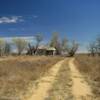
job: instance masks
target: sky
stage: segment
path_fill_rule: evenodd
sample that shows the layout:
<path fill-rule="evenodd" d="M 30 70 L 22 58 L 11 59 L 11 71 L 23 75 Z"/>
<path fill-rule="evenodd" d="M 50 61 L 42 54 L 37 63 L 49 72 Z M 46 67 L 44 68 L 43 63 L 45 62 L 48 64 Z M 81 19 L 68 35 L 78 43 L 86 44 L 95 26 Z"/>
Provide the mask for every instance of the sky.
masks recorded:
<path fill-rule="evenodd" d="M 30 36 L 34 36 L 37 33 L 41 32 L 44 35 L 45 41 L 48 40 L 53 32 L 58 32 L 61 38 L 66 37 L 71 40 L 75 40 L 78 41 L 81 46 L 80 47 L 80 51 L 85 52 L 87 43 L 93 40 L 96 36 L 100 34 L 100 0 L 0 0 L 0 37 L 6 37 L 21 36 L 23 37 L 28 36 L 28 39 Z"/>

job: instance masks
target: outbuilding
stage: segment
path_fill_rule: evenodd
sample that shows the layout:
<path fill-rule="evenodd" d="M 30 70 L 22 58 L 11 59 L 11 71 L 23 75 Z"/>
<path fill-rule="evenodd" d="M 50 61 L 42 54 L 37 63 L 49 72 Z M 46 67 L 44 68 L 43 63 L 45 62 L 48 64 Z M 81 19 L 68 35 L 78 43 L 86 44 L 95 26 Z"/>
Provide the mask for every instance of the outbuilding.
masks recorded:
<path fill-rule="evenodd" d="M 46 50 L 46 55 L 55 55 L 56 53 L 56 49 L 53 47 L 47 47 Z"/>
<path fill-rule="evenodd" d="M 55 55 L 56 53 L 56 49 L 54 47 L 44 46 L 42 45 L 38 47 L 38 49 L 37 54 L 42 55 Z"/>

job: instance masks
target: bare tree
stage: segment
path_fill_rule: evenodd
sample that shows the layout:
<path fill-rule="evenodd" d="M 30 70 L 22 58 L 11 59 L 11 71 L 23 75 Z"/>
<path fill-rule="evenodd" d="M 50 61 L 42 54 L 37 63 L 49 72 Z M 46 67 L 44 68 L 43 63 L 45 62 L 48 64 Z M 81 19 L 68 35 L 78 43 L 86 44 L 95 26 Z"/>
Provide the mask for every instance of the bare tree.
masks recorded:
<path fill-rule="evenodd" d="M 98 36 L 95 40 L 95 41 L 90 43 L 88 49 L 89 51 L 92 56 L 99 55 L 100 57 L 100 36 Z"/>
<path fill-rule="evenodd" d="M 31 43 L 28 43 L 28 53 L 26 53 L 32 55 L 37 53 L 38 49 L 38 48 L 40 44 L 43 40 L 43 37 L 41 33 L 39 33 L 34 36 L 34 40 L 37 42 L 32 45 Z"/>
<path fill-rule="evenodd" d="M 61 43 L 59 39 L 59 34 L 56 32 L 54 32 L 52 36 L 52 38 L 49 45 L 52 47 L 54 47 L 56 49 L 56 53 L 57 55 L 61 54 Z"/>
<path fill-rule="evenodd" d="M 17 48 L 18 54 L 18 55 L 22 55 L 21 54 L 24 50 L 26 48 L 27 44 L 26 40 L 19 38 L 14 38 L 13 41 Z"/>
<path fill-rule="evenodd" d="M 96 52 L 97 51 L 95 42 L 93 42 L 89 44 L 88 50 L 90 53 L 90 55 L 95 56 Z"/>
<path fill-rule="evenodd" d="M 35 35 L 36 44 L 37 45 L 33 46 L 34 54 L 36 54 L 38 50 L 38 48 L 40 44 L 43 40 L 43 37 L 41 33 L 39 33 Z"/>
<path fill-rule="evenodd" d="M 32 55 L 33 53 L 34 48 L 32 47 L 35 47 L 30 44 L 32 43 L 28 43 L 28 46 L 27 55 Z"/>
<path fill-rule="evenodd" d="M 5 45 L 5 41 L 2 39 L 0 39 L 0 56 L 3 56 L 4 55 Z"/>
<path fill-rule="evenodd" d="M 79 47 L 78 43 L 77 43 L 74 41 L 73 41 L 69 44 L 68 44 L 66 49 L 68 53 L 69 56 L 74 56 L 77 50 L 78 50 L 78 45 Z"/>
<path fill-rule="evenodd" d="M 61 48 L 62 46 L 62 52 L 66 52 L 68 42 L 67 38 L 63 38 L 65 39 L 62 39 Z"/>
<path fill-rule="evenodd" d="M 96 47 L 97 53 L 100 57 L 100 35 L 96 40 Z"/>
<path fill-rule="evenodd" d="M 6 42 L 5 45 L 5 50 L 4 51 L 5 55 L 9 55 L 11 51 L 11 47 L 9 43 Z"/>

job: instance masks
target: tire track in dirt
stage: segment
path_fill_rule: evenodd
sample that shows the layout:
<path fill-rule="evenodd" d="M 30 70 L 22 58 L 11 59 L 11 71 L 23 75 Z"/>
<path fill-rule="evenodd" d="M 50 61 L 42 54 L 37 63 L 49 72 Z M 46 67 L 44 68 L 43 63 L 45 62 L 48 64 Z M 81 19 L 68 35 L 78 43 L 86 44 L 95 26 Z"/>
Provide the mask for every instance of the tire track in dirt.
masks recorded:
<path fill-rule="evenodd" d="M 34 91 L 33 95 L 28 99 L 26 100 L 45 100 L 45 99 L 48 95 L 48 91 L 52 88 L 52 84 L 55 82 L 56 76 L 58 72 L 64 61 L 65 60 L 63 60 L 59 62 L 50 69 L 48 75 L 45 76 L 40 79 L 38 86 L 39 87 L 35 90 Z"/>
<path fill-rule="evenodd" d="M 90 87 L 85 80 L 82 74 L 79 72 L 74 63 L 74 58 L 72 58 L 69 62 L 70 72 L 71 70 L 71 75 L 73 83 L 72 89 L 72 93 L 75 99 L 73 100 L 94 100 L 93 97 L 92 91 Z"/>

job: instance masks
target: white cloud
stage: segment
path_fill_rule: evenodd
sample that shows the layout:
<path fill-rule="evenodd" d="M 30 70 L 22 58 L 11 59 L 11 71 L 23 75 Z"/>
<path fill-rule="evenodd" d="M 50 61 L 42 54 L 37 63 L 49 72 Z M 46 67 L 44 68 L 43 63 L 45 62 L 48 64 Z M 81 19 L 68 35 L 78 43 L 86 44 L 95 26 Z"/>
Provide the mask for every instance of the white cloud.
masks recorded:
<path fill-rule="evenodd" d="M 13 43 L 12 39 L 14 38 L 18 38 L 26 40 L 27 42 L 34 43 L 35 41 L 35 40 L 34 36 L 27 36 L 25 37 L 4 37 L 3 39 L 8 42 L 11 43 Z"/>
<path fill-rule="evenodd" d="M 22 16 L 15 16 L 7 17 L 3 16 L 5 17 L 0 17 L 0 24 L 6 23 L 10 24 L 8 23 L 15 23 L 24 21 L 22 18 Z"/>
<path fill-rule="evenodd" d="M 38 16 L 37 15 L 33 15 L 33 18 L 38 18 Z"/>

